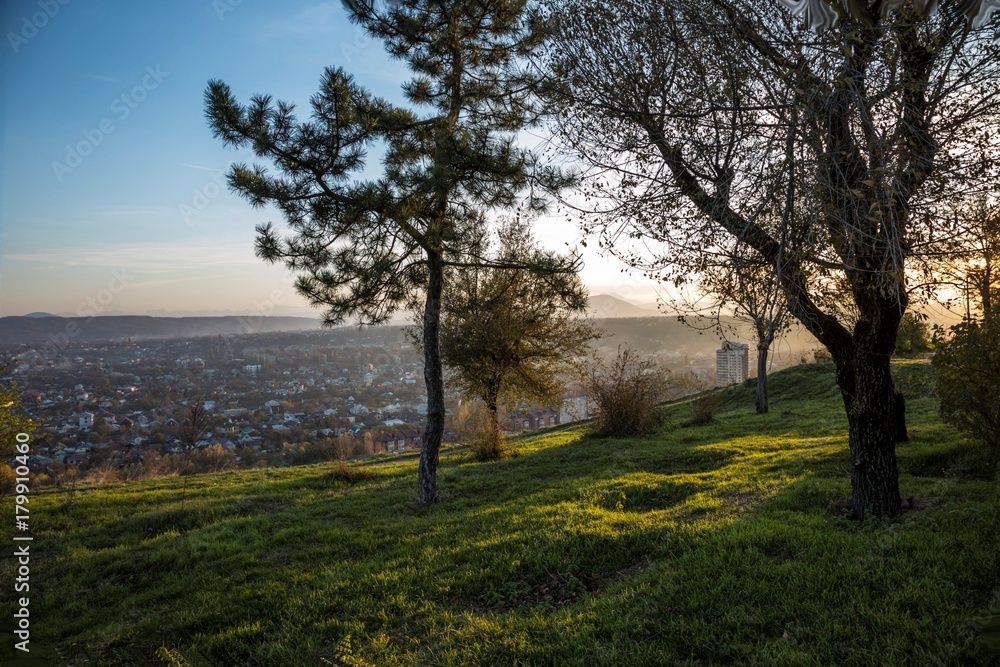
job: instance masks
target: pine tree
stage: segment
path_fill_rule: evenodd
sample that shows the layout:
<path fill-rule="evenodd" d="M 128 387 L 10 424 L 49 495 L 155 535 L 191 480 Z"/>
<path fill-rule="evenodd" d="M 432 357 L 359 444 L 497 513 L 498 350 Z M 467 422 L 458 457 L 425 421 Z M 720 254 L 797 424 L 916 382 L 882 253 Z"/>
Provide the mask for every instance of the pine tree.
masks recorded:
<path fill-rule="evenodd" d="M 545 28 L 524 0 L 475 1 L 403 0 L 384 13 L 358 2 L 350 18 L 383 43 L 391 56 L 404 62 L 414 75 L 403 87 L 406 109 L 371 95 L 340 68 L 327 69 L 312 104 L 311 120 L 298 121 L 292 104 L 257 95 L 243 107 L 223 81 L 211 81 L 205 94 L 207 115 L 214 134 L 228 146 L 250 146 L 258 157 L 269 159 L 280 173 L 272 174 L 260 166 L 234 165 L 228 175 L 230 187 L 257 207 L 273 203 L 282 213 L 291 234 L 283 236 L 269 223 L 257 227 L 256 254 L 268 262 L 281 262 L 298 274 L 296 289 L 314 305 L 325 307 L 324 322 L 332 326 L 351 318 L 372 325 L 386 321 L 394 311 L 423 298 L 423 353 L 428 406 L 419 471 L 419 503 L 426 506 L 438 500 L 437 463 L 445 416 L 439 334 L 442 292 L 447 268 L 481 265 L 472 245 L 489 213 L 524 203 L 538 209 L 544 194 L 565 184 L 558 171 L 540 167 L 533 153 L 516 145 L 516 133 L 538 121 L 540 113 L 532 96 L 537 83 L 519 63 L 544 40 Z M 383 146 L 382 175 L 369 181 L 360 177 L 369 148 Z"/>

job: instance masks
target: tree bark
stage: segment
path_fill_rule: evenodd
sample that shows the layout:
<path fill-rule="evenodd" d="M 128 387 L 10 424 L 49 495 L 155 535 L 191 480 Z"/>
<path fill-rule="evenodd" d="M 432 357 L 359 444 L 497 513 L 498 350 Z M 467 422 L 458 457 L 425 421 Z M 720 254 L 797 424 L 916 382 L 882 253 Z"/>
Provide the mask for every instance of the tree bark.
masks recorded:
<path fill-rule="evenodd" d="M 439 252 L 427 251 L 429 277 L 423 319 L 424 376 L 428 405 L 422 444 L 418 475 L 418 501 L 421 506 L 428 506 L 438 501 L 439 497 L 437 474 L 440 447 L 443 434 L 445 413 L 444 408 L 443 373 L 439 345 L 439 335 L 442 291 L 444 277 L 443 260 Z"/>
<path fill-rule="evenodd" d="M 790 295 L 789 303 L 793 314 L 831 353 L 836 369 L 836 382 L 841 391 L 849 426 L 849 446 L 852 464 L 852 508 L 856 518 L 862 519 L 866 516 L 891 517 L 899 513 L 901 506 L 895 449 L 897 430 L 897 417 L 903 413 L 897 408 L 890 364 L 901 314 L 907 303 L 897 304 L 891 297 L 882 301 L 868 297 L 860 299 L 864 316 L 852 334 L 831 316 L 814 305 L 800 276 L 793 273 L 786 279 L 786 290 Z"/>
<path fill-rule="evenodd" d="M 494 437 L 502 432 L 500 427 L 498 405 L 498 392 L 489 391 L 485 402 L 489 413 L 488 420 L 489 436 Z"/>
<path fill-rule="evenodd" d="M 767 370 L 768 346 L 758 345 L 757 352 L 757 371 L 756 394 L 756 410 L 757 414 L 763 414 L 767 413 L 769 409 L 767 387 Z"/>
<path fill-rule="evenodd" d="M 852 461 L 852 509 L 857 520 L 870 515 L 881 517 L 895 516 L 901 509 L 896 456 L 895 390 L 893 386 L 888 355 L 877 355 L 858 350 L 845 359 L 842 354 L 833 355 L 837 368 L 837 379 L 843 396 L 849 422 L 849 445 Z"/>
<path fill-rule="evenodd" d="M 499 419 L 499 383 L 487 388 L 485 400 L 488 410 L 488 419 L 485 448 L 481 453 L 485 460 L 494 460 L 502 458 L 504 438 Z"/>
<path fill-rule="evenodd" d="M 893 423 L 896 442 L 908 442 L 909 438 L 906 425 L 905 410 L 905 398 L 901 392 L 894 390 L 892 403 L 893 411 Z"/>

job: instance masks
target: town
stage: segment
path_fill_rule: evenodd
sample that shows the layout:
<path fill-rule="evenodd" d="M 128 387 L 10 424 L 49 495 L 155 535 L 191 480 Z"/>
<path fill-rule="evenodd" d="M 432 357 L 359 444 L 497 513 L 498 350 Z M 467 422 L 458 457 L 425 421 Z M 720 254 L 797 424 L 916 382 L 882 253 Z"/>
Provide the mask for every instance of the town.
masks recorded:
<path fill-rule="evenodd" d="M 68 480 L 88 472 L 90 480 L 125 479 L 180 472 L 191 454 L 198 471 L 289 465 L 418 449 L 426 407 L 421 359 L 400 326 L 361 329 L 351 328 L 224 335 L 165 340 L 122 340 L 71 344 L 55 355 L 41 346 L 6 345 L 0 354 L 14 361 L 2 372 L 21 386 L 28 415 L 40 425 L 30 464 L 42 482 Z M 608 333 L 594 353 L 609 356 L 624 339 L 657 358 L 664 369 L 674 367 L 674 397 L 698 391 L 716 384 L 715 353 L 679 344 L 667 352 L 668 341 L 656 339 L 665 329 L 660 318 L 601 320 Z M 582 386 L 571 384 L 560 406 L 521 406 L 506 416 L 505 431 L 510 434 L 587 418 L 590 408 Z M 205 420 L 193 442 L 186 440 L 185 422 L 195 404 L 204 408 Z M 449 416 L 463 404 L 462 396 L 450 390 L 445 397 Z M 456 440 L 450 418 L 445 440 Z"/>

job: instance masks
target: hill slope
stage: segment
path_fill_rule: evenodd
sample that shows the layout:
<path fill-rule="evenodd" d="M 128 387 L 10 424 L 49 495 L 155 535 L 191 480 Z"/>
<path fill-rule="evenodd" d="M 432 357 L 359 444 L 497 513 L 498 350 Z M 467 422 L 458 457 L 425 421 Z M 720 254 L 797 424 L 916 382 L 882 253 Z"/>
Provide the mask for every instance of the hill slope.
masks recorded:
<path fill-rule="evenodd" d="M 749 386 L 722 392 L 724 411 L 707 427 L 683 427 L 691 405 L 670 406 L 671 425 L 647 440 L 605 440 L 584 437 L 584 426 L 558 427 L 517 442 L 517 458 L 490 464 L 474 463 L 461 446 L 445 449 L 440 472 L 443 502 L 430 510 L 415 508 L 416 454 L 377 458 L 357 466 L 369 475 L 348 481 L 327 465 L 192 477 L 182 506 L 181 480 L 167 479 L 75 491 L 44 491 L 33 496 L 32 640 L 60 651 L 62 664 L 147 665 L 494 665 L 835 664 L 840 665 L 991 664 L 978 616 L 997 599 L 996 540 L 997 486 L 974 476 L 975 452 L 936 419 L 936 401 L 926 396 L 926 367 L 906 368 L 912 443 L 899 447 L 903 494 L 914 497 L 914 507 L 896 521 L 850 522 L 840 509 L 849 493 L 846 422 L 829 366 L 809 365 L 772 375 L 772 413 L 755 416 Z"/>

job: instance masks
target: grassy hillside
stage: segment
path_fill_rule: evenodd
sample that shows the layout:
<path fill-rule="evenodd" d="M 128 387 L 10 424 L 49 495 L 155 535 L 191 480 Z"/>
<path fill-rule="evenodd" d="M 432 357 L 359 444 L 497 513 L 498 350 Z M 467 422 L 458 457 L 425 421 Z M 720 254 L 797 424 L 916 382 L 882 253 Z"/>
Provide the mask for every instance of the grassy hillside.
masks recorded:
<path fill-rule="evenodd" d="M 35 532 L 31 609 L 35 641 L 60 651 L 59 665 L 603 665 L 726 664 L 791 665 L 994 665 L 983 614 L 998 603 L 997 484 L 976 478 L 976 452 L 937 419 L 935 401 L 927 396 L 926 365 L 899 368 L 907 393 L 912 442 L 900 446 L 901 486 L 913 505 L 896 521 L 851 522 L 844 514 L 849 491 L 846 421 L 829 365 L 808 365 L 772 376 L 772 413 L 753 415 L 752 386 L 724 391 L 723 411 L 706 427 L 684 427 L 691 405 L 671 406 L 671 424 L 649 440 L 588 439 L 582 426 L 558 427 L 516 443 L 517 458 L 491 464 L 474 463 L 462 447 L 445 449 L 440 470 L 443 503 L 426 511 L 415 506 L 416 455 L 369 460 L 359 467 L 369 475 L 347 481 L 326 465 L 192 477 L 182 509 L 181 480 L 169 479 L 70 492 L 40 491 L 30 505 Z M 11 591 L 9 557 L 0 584 Z"/>

